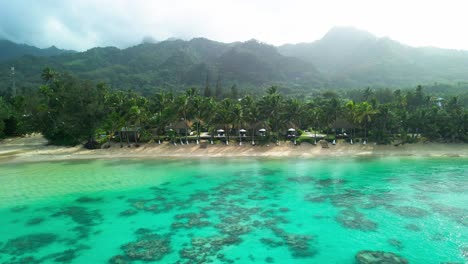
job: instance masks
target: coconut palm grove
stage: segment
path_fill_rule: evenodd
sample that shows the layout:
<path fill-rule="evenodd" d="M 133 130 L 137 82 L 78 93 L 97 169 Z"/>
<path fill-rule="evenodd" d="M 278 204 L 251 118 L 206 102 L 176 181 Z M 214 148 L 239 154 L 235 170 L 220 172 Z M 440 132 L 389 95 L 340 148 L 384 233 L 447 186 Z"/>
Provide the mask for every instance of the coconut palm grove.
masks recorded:
<path fill-rule="evenodd" d="M 370 141 L 380 144 L 400 144 L 429 141 L 444 142 L 468 142 L 468 110 L 456 96 L 443 98 L 425 93 L 422 85 L 410 90 L 374 90 L 369 88 L 358 90 L 353 94 L 339 94 L 332 91 L 300 96 L 284 96 L 276 86 L 268 87 L 263 94 L 256 95 L 246 92 L 240 93 L 237 87 L 223 88 L 219 82 L 213 88 L 207 83 L 203 89 L 192 88 L 179 92 L 162 91 L 143 96 L 131 90 L 125 91 L 109 89 L 104 82 L 96 84 L 45 67 L 42 73 L 43 84 L 30 95 L 7 96 L 0 100 L 1 136 L 17 136 L 32 133 L 42 133 L 52 144 L 63 145 L 85 144 L 87 148 L 98 148 L 111 141 L 137 146 L 141 143 L 160 143 L 165 140 L 174 143 L 200 143 L 202 134 L 205 140 L 226 144 L 230 141 L 239 141 L 240 130 L 246 130 L 242 135 L 252 141 L 264 144 L 288 140 L 288 129 L 294 129 L 295 142 L 317 143 L 318 138 L 330 141 L 342 139 L 349 143 Z M 223 136 L 220 141 L 218 130 L 223 130 Z M 264 136 L 260 136 L 259 129 L 265 130 Z"/>

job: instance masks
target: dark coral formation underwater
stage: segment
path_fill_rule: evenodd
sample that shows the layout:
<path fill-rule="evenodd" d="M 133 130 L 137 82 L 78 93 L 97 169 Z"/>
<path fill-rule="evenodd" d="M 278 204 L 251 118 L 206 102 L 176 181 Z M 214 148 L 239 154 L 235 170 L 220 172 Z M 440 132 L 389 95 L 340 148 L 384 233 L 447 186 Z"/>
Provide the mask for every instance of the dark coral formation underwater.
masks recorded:
<path fill-rule="evenodd" d="M 142 195 L 118 195 L 114 197 L 81 196 L 60 207 L 52 207 L 37 211 L 41 213 L 47 212 L 50 217 L 42 215 L 32 215 L 22 220 L 15 215 L 32 211 L 27 206 L 10 209 L 24 228 L 34 228 L 46 225 L 51 221 L 61 221 L 69 223 L 68 228 L 73 237 L 64 237 L 60 234 L 50 233 L 34 233 L 0 242 L 0 263 L 39 263 L 48 262 L 71 263 L 90 247 L 86 243 L 100 232 L 99 226 L 106 221 L 129 223 L 138 230 L 127 240 L 114 247 L 119 253 L 114 256 L 108 256 L 108 263 L 118 264 L 166 261 L 178 257 L 176 263 L 238 263 L 244 261 L 274 263 L 282 263 L 280 259 L 268 255 L 260 256 L 246 252 L 244 260 L 229 255 L 229 250 L 247 242 L 259 245 L 270 250 L 283 250 L 290 258 L 313 262 L 319 251 L 321 234 L 312 234 L 308 227 L 309 220 L 335 223 L 338 229 L 342 227 L 357 234 L 376 234 L 383 227 L 369 212 L 380 210 L 389 215 L 402 218 L 400 227 L 413 235 L 423 235 L 425 228 L 421 222 L 436 214 L 440 215 L 463 226 L 468 226 L 467 209 L 439 204 L 423 192 L 441 193 L 425 177 L 410 185 L 417 193 L 409 198 L 384 187 L 377 189 L 365 188 L 357 189 L 350 180 L 339 178 L 310 176 L 302 174 L 282 178 L 281 170 L 261 169 L 236 172 L 234 177 L 229 177 L 205 188 L 191 188 L 200 184 L 193 179 L 182 183 L 167 182 L 140 191 Z M 357 263 L 408 263 L 405 258 L 390 252 L 364 250 L 355 255 Z M 294 218 L 297 212 L 305 209 L 281 203 L 298 188 L 304 190 L 299 197 L 290 197 L 313 207 L 328 206 L 329 211 L 305 211 L 306 219 Z M 380 240 L 392 251 L 403 253 L 408 244 L 403 244 L 400 238 L 389 234 Z M 112 219 L 105 217 L 105 211 L 95 210 L 112 200 L 126 206 L 113 211 Z M 65 249 L 40 257 L 34 254 L 53 244 L 61 244 Z M 442 190 L 456 192 L 465 191 L 464 187 L 450 185 Z M 155 220 L 153 225 L 142 226 L 137 220 L 144 218 Z M 193 177 L 200 181 L 211 181 L 210 176 L 198 174 Z M 413 206 L 410 199 L 420 199 L 420 207 Z M 443 238 L 443 234 L 432 234 L 434 239 Z M 184 192 L 184 186 L 190 186 L 191 192 Z M 467 249 L 463 247 L 462 254 L 468 257 Z M 171 222 L 158 222 L 163 218 Z"/>

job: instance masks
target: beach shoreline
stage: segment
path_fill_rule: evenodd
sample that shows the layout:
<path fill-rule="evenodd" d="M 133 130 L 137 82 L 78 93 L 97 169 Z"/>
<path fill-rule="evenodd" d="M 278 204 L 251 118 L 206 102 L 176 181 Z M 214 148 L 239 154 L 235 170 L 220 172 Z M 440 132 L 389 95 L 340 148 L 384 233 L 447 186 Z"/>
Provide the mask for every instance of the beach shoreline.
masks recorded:
<path fill-rule="evenodd" d="M 205 148 L 195 144 L 183 145 L 179 144 L 175 145 L 165 142 L 160 145 L 156 143 L 142 144 L 138 147 L 129 147 L 125 145 L 121 148 L 119 143 L 112 143 L 110 148 L 104 149 L 89 150 L 79 146 L 71 147 L 48 146 L 46 140 L 38 134 L 32 136 L 7 139 L 0 142 L 0 162 L 24 162 L 86 159 L 149 159 L 168 158 L 172 159 L 181 158 L 286 158 L 318 158 L 351 157 L 400 157 L 414 156 L 419 157 L 468 157 L 468 144 L 460 144 L 423 143 L 407 144 L 397 146 L 391 145 L 376 145 L 371 143 L 366 145 L 358 144 L 351 145 L 340 141 L 335 145 L 329 144 L 329 148 L 323 148 L 319 145 L 304 143 L 300 145 L 294 145 L 289 142 L 282 142 L 278 145 L 274 144 L 253 146 L 246 142 L 241 146 L 233 144 L 229 145 L 221 144 L 207 144 Z"/>

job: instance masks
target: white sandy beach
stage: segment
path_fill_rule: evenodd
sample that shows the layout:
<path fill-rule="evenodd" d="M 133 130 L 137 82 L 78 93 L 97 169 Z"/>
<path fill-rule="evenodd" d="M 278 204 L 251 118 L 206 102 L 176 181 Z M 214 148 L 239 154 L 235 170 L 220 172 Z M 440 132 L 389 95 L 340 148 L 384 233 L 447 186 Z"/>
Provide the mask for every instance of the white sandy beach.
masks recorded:
<path fill-rule="evenodd" d="M 468 157 L 468 144 L 451 144 L 429 143 L 407 144 L 398 146 L 388 145 L 376 145 L 371 143 L 366 145 L 358 144 L 351 145 L 339 142 L 335 145 L 330 144 L 328 148 L 323 148 L 319 145 L 313 145 L 306 143 L 297 146 L 287 142 L 281 142 L 279 146 L 272 144 L 265 146 L 252 146 L 246 142 L 241 146 L 232 144 L 228 145 L 221 144 L 215 145 L 208 144 L 205 149 L 196 144 L 182 145 L 173 145 L 166 142 L 160 145 L 155 143 L 149 144 L 143 144 L 139 147 L 126 147 L 120 148 L 120 144 L 112 144 L 109 149 L 87 150 L 80 146 L 74 147 L 66 147 L 48 146 L 46 140 L 40 134 L 26 137 L 6 139 L 0 142 L 0 161 L 13 162 L 43 161 L 54 160 L 127 158 L 188 158 L 211 157 L 269 157 L 273 158 L 290 157 L 312 158 L 321 157 L 374 156 L 410 156 L 433 157 Z"/>

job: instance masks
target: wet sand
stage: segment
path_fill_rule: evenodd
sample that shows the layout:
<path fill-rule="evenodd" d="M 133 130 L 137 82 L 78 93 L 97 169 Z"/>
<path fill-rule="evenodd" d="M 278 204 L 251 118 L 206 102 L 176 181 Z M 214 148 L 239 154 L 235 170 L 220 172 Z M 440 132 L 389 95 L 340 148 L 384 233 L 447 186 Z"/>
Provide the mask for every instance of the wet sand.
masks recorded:
<path fill-rule="evenodd" d="M 138 158 L 189 158 L 212 157 L 263 157 L 267 158 L 296 157 L 306 158 L 360 156 L 410 156 L 433 157 L 468 157 L 468 144 L 460 144 L 422 143 L 401 145 L 397 146 L 391 145 L 378 145 L 371 143 L 366 145 L 358 144 L 351 145 L 344 142 L 339 142 L 335 145 L 329 144 L 329 148 L 323 148 L 319 145 L 304 143 L 300 145 L 294 145 L 289 142 L 282 142 L 278 145 L 274 144 L 253 146 L 246 142 L 241 146 L 234 144 L 227 145 L 223 144 L 207 145 L 205 149 L 199 145 L 192 143 L 188 145 L 174 145 L 167 142 L 160 144 L 155 143 L 143 144 L 138 147 L 122 147 L 117 143 L 111 144 L 111 148 L 94 150 L 87 150 L 80 146 L 70 147 L 49 146 L 44 138 L 38 134 L 26 137 L 6 139 L 0 142 L 0 161 L 17 162 L 82 159 Z"/>

